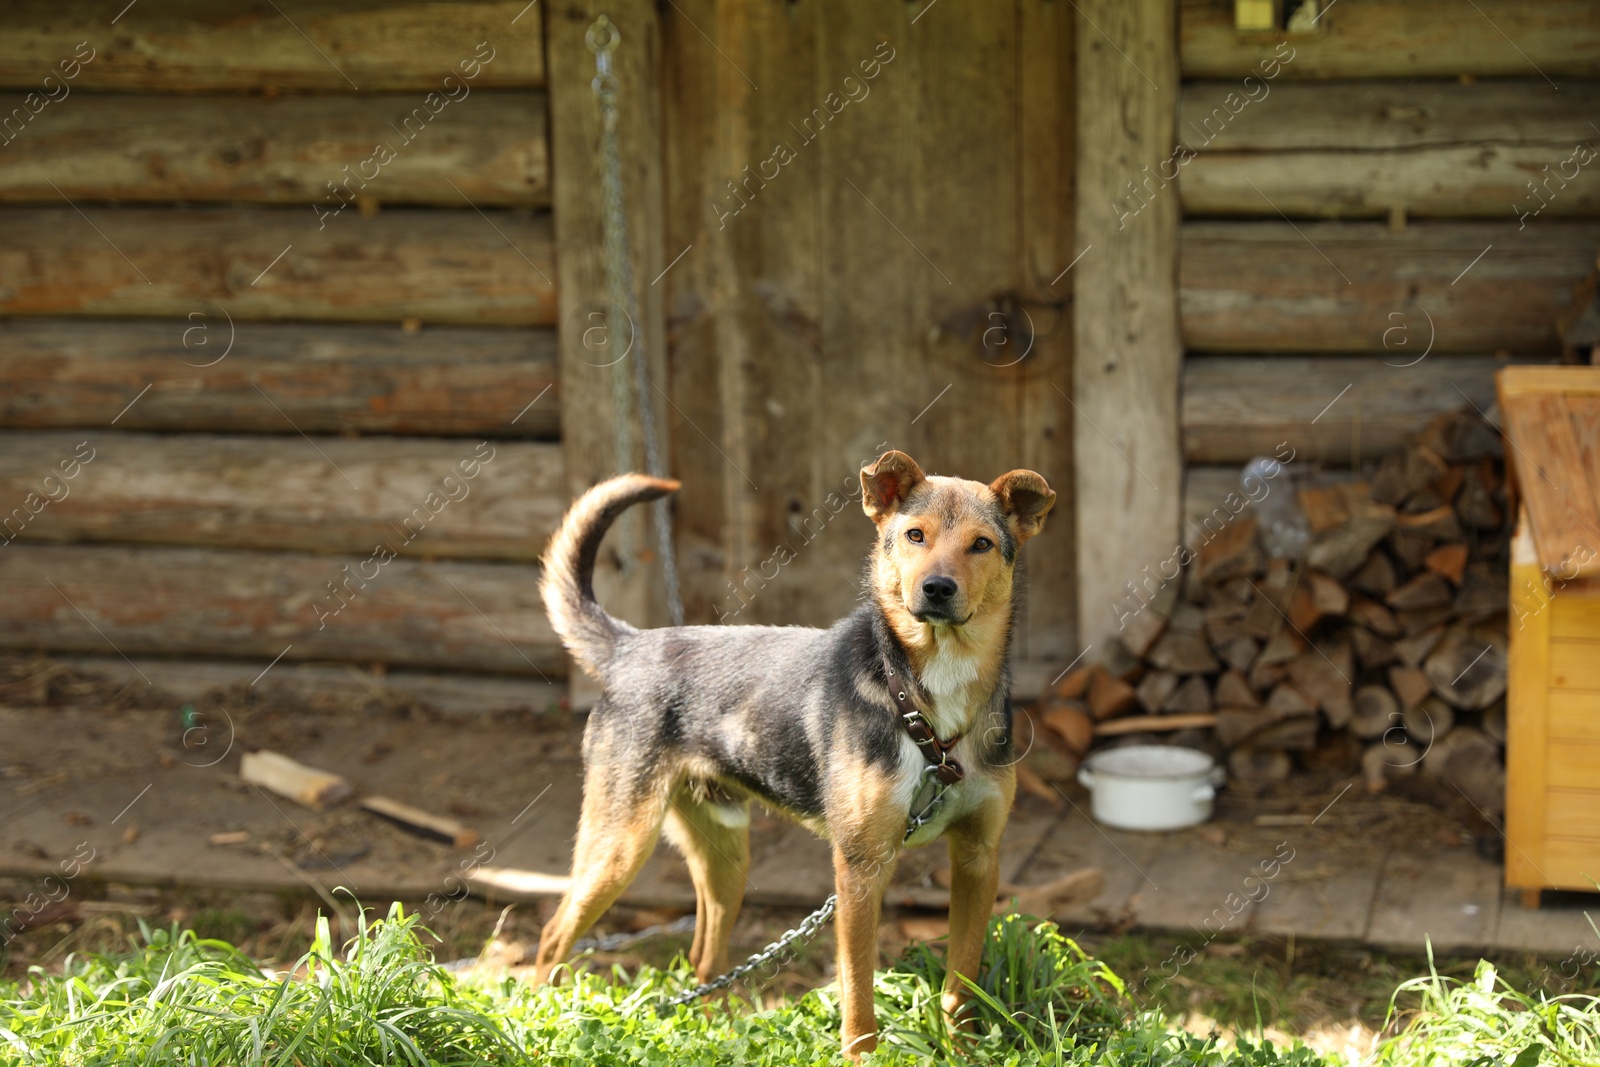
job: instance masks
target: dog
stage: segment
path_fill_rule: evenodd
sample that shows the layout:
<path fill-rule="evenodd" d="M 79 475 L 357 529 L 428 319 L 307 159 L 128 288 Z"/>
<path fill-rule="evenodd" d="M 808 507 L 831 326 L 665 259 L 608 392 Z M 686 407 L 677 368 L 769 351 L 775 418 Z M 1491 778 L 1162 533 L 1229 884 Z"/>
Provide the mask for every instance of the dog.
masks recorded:
<path fill-rule="evenodd" d="M 829 629 L 761 626 L 685 626 L 639 630 L 609 615 L 595 600 L 591 578 L 603 535 L 622 510 L 677 490 L 676 481 L 629 473 L 594 486 L 572 506 L 548 546 L 540 589 L 552 626 L 574 659 L 603 685 L 585 730 L 583 798 L 569 889 L 541 934 L 533 978 L 542 983 L 641 870 L 662 830 L 686 858 L 698 901 L 690 961 L 702 983 L 727 969 L 729 934 L 740 909 L 749 861 L 749 806 L 752 800 L 795 819 L 832 841 L 836 896 L 842 1051 L 853 1060 L 878 1045 L 872 990 L 881 899 L 901 849 L 946 836 L 951 860 L 950 929 L 942 1008 L 957 1021 L 968 992 L 960 976 L 976 977 L 998 885 L 998 845 L 1015 795 L 1007 657 L 1019 591 L 1015 565 L 1022 544 L 1039 533 L 1056 497 L 1039 473 L 1016 469 L 988 483 L 925 474 L 909 455 L 891 450 L 860 471 L 863 509 L 878 531 L 866 571 L 867 601 Z M 909 820 L 921 812 L 926 820 L 907 838 Z"/>

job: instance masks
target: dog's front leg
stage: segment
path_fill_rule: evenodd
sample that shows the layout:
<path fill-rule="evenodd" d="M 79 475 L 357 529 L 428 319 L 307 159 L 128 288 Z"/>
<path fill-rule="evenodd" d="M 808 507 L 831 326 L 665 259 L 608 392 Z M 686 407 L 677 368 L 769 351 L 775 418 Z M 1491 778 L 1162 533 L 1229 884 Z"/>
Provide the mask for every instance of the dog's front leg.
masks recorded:
<path fill-rule="evenodd" d="M 839 984 L 842 1018 L 841 1038 L 844 1055 L 853 1061 L 877 1047 L 877 1031 L 873 1000 L 873 981 L 878 955 L 878 929 L 883 891 L 893 873 L 898 851 L 889 838 L 864 847 L 834 846 L 835 887 L 838 898 L 836 924 Z"/>
<path fill-rule="evenodd" d="M 1010 805 L 1010 794 L 990 798 L 980 808 L 947 830 L 951 865 L 951 883 L 947 969 L 941 1004 L 953 1025 L 961 1023 L 960 1013 L 970 994 L 962 976 L 977 980 L 989 918 L 994 910 L 999 880 L 999 846 Z"/>

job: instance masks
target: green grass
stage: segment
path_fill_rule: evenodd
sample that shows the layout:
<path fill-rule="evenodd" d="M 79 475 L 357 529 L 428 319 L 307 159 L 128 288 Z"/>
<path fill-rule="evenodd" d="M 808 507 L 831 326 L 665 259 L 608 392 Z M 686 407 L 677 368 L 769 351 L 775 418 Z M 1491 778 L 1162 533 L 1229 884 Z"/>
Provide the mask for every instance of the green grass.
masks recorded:
<path fill-rule="evenodd" d="M 456 978 L 433 960 L 417 922 L 396 905 L 385 920 L 364 923 L 358 936 L 338 952 L 322 919 L 310 949 L 287 974 L 267 974 L 229 943 L 181 929 L 142 926 L 129 951 L 71 957 L 57 974 L 34 967 L 22 982 L 0 983 L 0 1064 L 340 1067 L 347 1065 L 779 1065 L 839 1063 L 837 999 L 831 986 L 760 1009 L 739 998 L 657 1014 L 656 1003 L 691 979 L 685 966 L 600 972 L 579 968 L 564 985 L 533 988 L 515 979 Z M 1093 1064 L 1113 1067 L 1324 1067 L 1318 1053 L 1259 1040 L 1228 1043 L 1184 1033 L 1130 999 L 1121 978 L 1050 925 L 1012 916 L 992 922 L 968 1029 L 952 1033 L 938 1010 L 943 951 L 916 944 L 876 979 L 882 1042 L 872 1063 Z M 1516 992 L 1485 965 L 1470 982 L 1435 974 L 1403 984 L 1393 1003 L 1421 1003 L 1413 1020 L 1381 1048 L 1370 1067 L 1428 1067 L 1434 1063 L 1600 1066 L 1600 1012 L 1593 997 L 1547 998 Z"/>

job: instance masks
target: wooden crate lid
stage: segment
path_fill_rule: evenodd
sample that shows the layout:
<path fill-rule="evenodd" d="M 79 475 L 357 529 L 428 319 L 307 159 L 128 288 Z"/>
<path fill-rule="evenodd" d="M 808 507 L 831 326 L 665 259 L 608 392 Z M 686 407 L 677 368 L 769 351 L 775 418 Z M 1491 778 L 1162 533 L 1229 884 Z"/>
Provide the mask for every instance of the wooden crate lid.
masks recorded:
<path fill-rule="evenodd" d="M 1497 372 L 1497 385 L 1503 428 L 1512 446 L 1509 459 L 1526 506 L 1540 565 L 1548 570 L 1586 577 L 1600 576 L 1600 367 L 1512 366 Z"/>

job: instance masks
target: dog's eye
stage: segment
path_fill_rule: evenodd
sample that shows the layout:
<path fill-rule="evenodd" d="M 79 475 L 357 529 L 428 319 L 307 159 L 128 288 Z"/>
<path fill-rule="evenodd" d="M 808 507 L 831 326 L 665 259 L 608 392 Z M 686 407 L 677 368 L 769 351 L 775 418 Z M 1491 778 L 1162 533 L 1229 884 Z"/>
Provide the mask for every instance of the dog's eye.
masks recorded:
<path fill-rule="evenodd" d="M 989 539 L 985 537 L 978 537 L 972 547 L 972 551 L 981 553 L 989 551 L 993 546 L 993 542 Z"/>
<path fill-rule="evenodd" d="M 922 530 L 914 528 L 906 531 L 906 536 L 908 540 L 914 543 L 920 544 L 924 542 L 924 534 Z"/>

